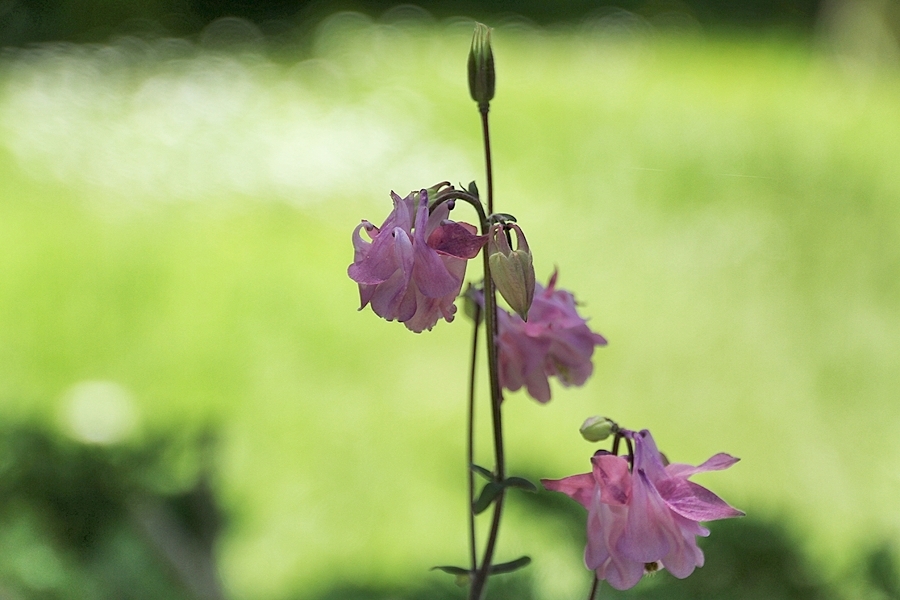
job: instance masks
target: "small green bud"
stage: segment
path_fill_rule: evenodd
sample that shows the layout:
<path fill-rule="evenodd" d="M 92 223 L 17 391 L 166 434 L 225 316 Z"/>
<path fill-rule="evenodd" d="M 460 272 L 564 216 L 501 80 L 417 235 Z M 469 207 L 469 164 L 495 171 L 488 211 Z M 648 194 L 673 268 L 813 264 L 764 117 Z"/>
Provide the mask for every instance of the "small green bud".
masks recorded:
<path fill-rule="evenodd" d="M 606 417 L 598 416 L 594 416 L 587 419 L 580 428 L 580 432 L 583 438 L 590 442 L 598 442 L 606 439 L 618 429 L 616 423 Z"/>
<path fill-rule="evenodd" d="M 495 93 L 495 70 L 490 38 L 492 29 L 480 23 L 476 23 L 475 30 L 468 60 L 468 78 L 471 97 L 478 103 L 480 108 L 487 108 Z"/>
<path fill-rule="evenodd" d="M 523 232 L 517 224 L 495 224 L 491 230 L 488 246 L 489 261 L 491 277 L 498 291 L 510 306 L 525 321 L 533 300 L 535 285 L 535 278 L 531 253 Z M 512 250 L 507 235 L 507 228 L 516 232 L 517 244 L 516 250 Z"/>

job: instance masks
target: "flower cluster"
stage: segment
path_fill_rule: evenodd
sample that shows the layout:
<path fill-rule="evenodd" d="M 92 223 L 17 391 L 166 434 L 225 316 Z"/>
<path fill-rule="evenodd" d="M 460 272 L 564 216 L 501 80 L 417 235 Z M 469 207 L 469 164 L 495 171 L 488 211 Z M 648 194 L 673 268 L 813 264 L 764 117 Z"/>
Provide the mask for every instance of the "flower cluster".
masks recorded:
<path fill-rule="evenodd" d="M 536 492 L 536 486 L 521 477 L 507 475 L 501 413 L 504 388 L 513 392 L 523 388 L 540 404 L 551 400 L 550 377 L 555 377 L 564 386 L 581 386 L 593 374 L 593 350 L 608 343 L 603 336 L 593 331 L 579 313 L 573 293 L 557 287 L 556 270 L 545 287 L 536 283 L 532 251 L 514 215 L 495 211 L 488 117 L 496 83 L 490 28 L 477 24 L 468 61 L 469 89 L 481 118 L 488 186 L 484 204 L 474 181 L 461 190 L 446 182 L 401 197 L 392 192 L 393 208 L 380 227 L 364 219 L 352 232 L 354 257 L 347 274 L 358 285 L 361 310 L 368 306 L 383 319 L 400 322 L 416 334 L 433 328 L 440 319 L 453 320 L 468 261 L 483 251 L 483 280 L 466 291 L 475 322 L 468 395 L 467 462 L 469 469 L 469 564 L 463 567 L 450 565 L 434 567 L 469 585 L 469 600 L 483 600 L 489 576 L 524 568 L 531 560 L 528 556 L 498 563 L 493 559 L 506 491 L 515 488 Z M 588 509 L 585 563 L 595 576 L 592 598 L 600 579 L 621 591 L 637 585 L 644 573 L 664 568 L 678 578 L 686 578 L 705 561 L 696 539 L 709 534 L 701 522 L 744 515 L 709 490 L 689 480 L 696 473 L 728 468 L 739 459 L 720 452 L 698 466 L 670 464 L 658 449 L 650 432 L 625 430 L 606 417 L 593 417 L 582 424 L 581 435 L 591 443 L 613 437 L 611 451 L 598 451 L 593 455 L 591 472 L 554 480 L 542 479 L 545 489 L 565 493 Z M 492 470 L 475 464 L 475 384 L 478 338 L 483 331 L 487 350 L 494 465 Z M 478 214 L 481 235 L 475 226 L 448 219 L 456 201 L 469 203 Z M 480 561 L 477 553 L 476 517 L 493 505 L 494 514 Z M 475 473 L 488 479 L 479 493 L 475 487 Z M 501 295 L 512 312 L 497 307 L 497 297 Z M 617 453 L 622 442 L 629 448 L 626 456 Z M 486 327 L 479 326 L 482 313 Z"/>
<path fill-rule="evenodd" d="M 477 255 L 488 238 L 476 235 L 476 228 L 469 224 L 452 222 L 448 218 L 454 202 L 443 202 L 429 213 L 429 190 L 420 190 L 403 198 L 391 192 L 394 208 L 379 228 L 364 219 L 353 231 L 354 262 L 348 267 L 348 274 L 359 286 L 361 309 L 370 304 L 375 313 L 389 321 L 397 320 L 416 333 L 431 329 L 441 317 L 452 322 L 456 309 L 454 302 L 460 291 L 465 274 L 467 260 Z M 364 240 L 361 234 L 364 229 L 371 242 Z M 446 184 L 439 184 L 433 191 Z"/>
<path fill-rule="evenodd" d="M 499 376 L 502 387 L 514 392 L 524 386 L 530 396 L 542 403 L 550 400 L 551 394 L 548 378 L 554 376 L 565 386 L 582 386 L 593 371 L 592 357 L 595 346 L 603 346 L 608 343 L 604 337 L 590 330 L 585 319 L 578 314 L 574 297 L 570 292 L 556 288 L 557 272 L 554 271 L 546 288 L 537 283 L 527 320 L 503 310 L 498 311 Z"/>
<path fill-rule="evenodd" d="M 684 464 L 669 464 L 659 451 L 649 431 L 620 430 L 616 435 L 634 442 L 634 453 L 631 459 L 604 451 L 597 452 L 592 459 L 592 472 L 555 480 L 541 480 L 545 488 L 567 494 L 588 509 L 587 540 L 584 564 L 601 580 L 606 580 L 614 588 L 624 590 L 636 585 L 646 570 L 665 568 L 677 578 L 685 578 L 704 563 L 704 557 L 696 542 L 696 536 L 706 536 L 710 532 L 698 523 L 744 515 L 707 489 L 688 480 L 690 476 L 701 472 L 726 469 L 739 460 L 725 453 L 717 454 L 697 467 Z"/>

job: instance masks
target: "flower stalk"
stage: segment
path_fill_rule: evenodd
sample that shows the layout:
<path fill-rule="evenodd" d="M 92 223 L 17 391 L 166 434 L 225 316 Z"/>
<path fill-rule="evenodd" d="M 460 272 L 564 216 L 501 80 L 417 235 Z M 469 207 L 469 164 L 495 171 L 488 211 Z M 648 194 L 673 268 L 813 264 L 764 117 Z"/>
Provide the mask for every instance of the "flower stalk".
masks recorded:
<path fill-rule="evenodd" d="M 495 91 L 495 71 L 489 28 L 478 23 L 468 57 L 468 83 L 480 116 L 487 185 L 484 203 L 474 182 L 459 190 L 445 181 L 401 196 L 392 192 L 393 210 L 379 227 L 364 219 L 352 233 L 354 260 L 347 275 L 358 284 L 361 310 L 367 306 L 387 321 L 398 321 L 415 334 L 432 329 L 440 320 L 453 321 L 468 262 L 481 252 L 483 280 L 479 287 L 470 284 L 465 294 L 474 324 L 469 371 L 466 440 L 468 524 L 468 565 L 433 567 L 456 577 L 459 584 L 470 584 L 468 600 L 484 600 L 489 577 L 511 572 L 530 564 L 528 555 L 504 563 L 494 563 L 507 489 L 514 487 L 534 492 L 537 486 L 521 477 L 507 477 L 502 411 L 505 391 L 523 390 L 541 405 L 551 401 L 550 377 L 565 387 L 583 385 L 593 372 L 593 350 L 608 341 L 590 328 L 572 293 L 556 286 L 558 273 L 554 271 L 545 287 L 535 281 L 532 253 L 522 229 L 512 215 L 495 212 L 489 110 Z M 737 459 L 721 452 L 700 465 L 670 464 L 647 430 L 629 431 L 606 417 L 590 417 L 579 430 L 583 438 L 592 443 L 611 439 L 611 451 L 597 450 L 591 458 L 591 472 L 558 479 L 541 479 L 546 489 L 565 493 L 588 509 L 588 542 L 584 560 L 594 576 L 588 598 L 593 599 L 604 579 L 613 588 L 621 590 L 635 586 L 645 573 L 663 569 L 682 579 L 704 563 L 695 538 L 709 534 L 700 522 L 743 515 L 710 491 L 688 480 L 692 474 L 729 468 Z M 475 464 L 475 383 L 482 329 L 486 352 L 494 466 L 492 470 Z M 476 532 L 476 516 L 492 506 L 492 517 L 480 557 Z M 449 219 L 458 202 L 468 203 L 477 212 L 477 226 Z M 480 492 L 476 492 L 475 473 L 488 480 Z M 498 292 L 512 311 L 498 306 Z M 618 455 L 624 439 L 626 454 Z"/>
<path fill-rule="evenodd" d="M 494 473 L 496 480 L 502 482 L 505 478 L 505 460 L 503 439 L 501 406 L 503 398 L 500 383 L 497 337 L 497 307 L 496 290 L 490 275 L 490 254 L 486 247 L 482 250 L 484 281 L 484 309 L 489 382 L 495 467 Z M 484 25 L 475 30 L 476 41 L 481 34 L 486 36 L 486 54 L 491 58 L 481 64 L 483 69 L 489 70 L 489 76 L 476 73 L 476 82 L 483 78 L 489 82 L 489 96 L 483 95 L 484 101 L 476 97 L 482 120 L 487 189 L 487 213 L 493 216 L 493 185 L 492 162 L 488 116 L 489 102 L 493 95 L 493 58 L 490 46 L 490 30 L 483 34 Z M 505 488 L 502 488 L 495 501 L 489 533 L 480 567 L 476 570 L 470 590 L 469 600 L 481 600 L 490 572 L 497 540 L 505 496 Z M 490 235 L 491 223 L 486 219 L 482 224 L 482 236 Z M 475 54 L 475 41 L 473 41 L 473 54 Z M 470 60 L 470 86 L 472 81 Z M 477 94 L 473 90 L 473 98 Z"/>

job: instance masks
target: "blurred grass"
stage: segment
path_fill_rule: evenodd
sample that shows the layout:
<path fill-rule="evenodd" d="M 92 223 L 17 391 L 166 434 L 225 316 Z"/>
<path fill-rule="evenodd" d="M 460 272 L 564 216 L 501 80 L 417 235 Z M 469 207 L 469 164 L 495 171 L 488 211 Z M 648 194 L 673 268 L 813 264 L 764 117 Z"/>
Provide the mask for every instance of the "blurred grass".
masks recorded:
<path fill-rule="evenodd" d="M 235 598 L 282 597 L 297 589 L 306 597 L 341 580 L 385 588 L 464 557 L 463 393 L 468 331 L 464 318 L 419 337 L 356 309 L 356 289 L 344 274 L 351 257 L 349 233 L 361 217 L 377 221 L 389 210 L 388 190 L 402 192 L 438 181 L 482 181 L 478 125 L 463 79 L 469 23 L 432 28 L 372 23 L 344 14 L 319 27 L 313 59 L 296 65 L 270 61 L 251 51 L 230 56 L 199 46 L 125 39 L 105 47 L 49 47 L 5 56 L 0 114 L 0 418 L 41 418 L 62 428 L 66 390 L 85 380 L 113 380 L 132 392 L 140 418 L 136 439 L 157 428 L 218 428 L 222 442 L 216 487 L 232 519 L 219 550 L 226 587 Z M 506 406 L 511 472 L 555 478 L 587 469 L 590 451 L 574 430 L 589 414 L 606 413 L 630 428 L 650 427 L 668 456 L 692 463 L 724 450 L 744 458 L 735 468 L 701 480 L 751 515 L 785 519 L 828 581 L 845 588 L 872 539 L 897 539 L 900 441 L 897 436 L 900 347 L 900 175 L 893 164 L 900 148 L 900 74 L 881 65 L 852 70 L 804 40 L 654 34 L 602 29 L 542 33 L 512 26 L 496 32 L 498 96 L 492 110 L 498 209 L 515 213 L 529 236 L 540 280 L 559 265 L 561 285 L 573 288 L 593 326 L 611 340 L 596 356 L 596 374 L 582 390 L 557 389 L 546 408 L 513 393 Z M 512 505 L 501 541 L 501 560 L 529 553 L 537 598 L 561 598 L 584 593 L 580 541 Z"/>

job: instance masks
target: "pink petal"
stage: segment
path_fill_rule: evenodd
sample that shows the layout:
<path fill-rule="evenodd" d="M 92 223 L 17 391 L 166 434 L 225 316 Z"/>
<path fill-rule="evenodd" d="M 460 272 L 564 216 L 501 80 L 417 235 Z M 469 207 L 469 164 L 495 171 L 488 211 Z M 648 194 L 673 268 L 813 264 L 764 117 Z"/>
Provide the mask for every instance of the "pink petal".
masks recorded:
<path fill-rule="evenodd" d="M 607 454 L 597 454 L 592 458 L 593 470 L 593 475 L 601 493 L 601 501 L 608 505 L 625 505 L 629 502 L 632 490 L 632 476 L 628 468 L 628 462 L 624 457 Z"/>
<path fill-rule="evenodd" d="M 362 260 L 354 263 L 348 269 L 348 274 L 356 283 L 371 285 L 382 283 L 391 277 L 397 269 L 403 269 L 408 274 L 412 272 L 414 253 L 413 243 L 406 232 L 399 228 L 394 228 L 390 230 L 383 230 L 374 240 Z"/>
<path fill-rule="evenodd" d="M 593 475 L 588 473 L 570 476 L 559 480 L 545 479 L 540 480 L 545 489 L 553 491 L 561 492 L 569 496 L 581 504 L 586 508 L 590 508 L 595 488 L 595 483 Z"/>
<path fill-rule="evenodd" d="M 427 245 L 440 253 L 463 259 L 470 259 L 475 257 L 487 241 L 488 237 L 475 235 L 475 227 L 465 223 L 456 223 L 450 222 L 437 227 L 430 235 L 427 240 Z"/>
<path fill-rule="evenodd" d="M 732 507 L 711 491 L 697 484 L 682 478 L 670 478 L 657 483 L 657 489 L 671 510 L 688 519 L 695 521 L 708 521 L 732 517 L 743 516 L 743 512 Z"/>
<path fill-rule="evenodd" d="M 534 399 L 542 403 L 548 402 L 551 398 L 551 391 L 547 375 L 537 368 L 524 374 L 525 384 L 529 395 Z"/>
<path fill-rule="evenodd" d="M 650 432 L 646 429 L 632 435 L 635 445 L 634 466 L 633 468 L 636 473 L 639 470 L 643 471 L 647 477 L 649 481 L 653 484 L 667 477 L 660 453 Z"/>
<path fill-rule="evenodd" d="M 428 217 L 427 208 L 427 194 L 423 191 L 420 195 L 420 200 L 418 205 L 413 236 L 414 263 L 413 276 L 416 286 L 426 297 L 437 298 L 450 294 L 458 294 L 462 281 L 455 278 L 447 269 L 437 252 L 426 244 L 425 230 Z"/>
<path fill-rule="evenodd" d="M 622 590 L 630 588 L 637 584 L 643 575 L 644 564 L 626 556 L 617 550 L 618 543 L 625 533 L 628 519 L 628 506 L 610 506 L 596 500 L 590 516 L 595 519 L 593 530 L 589 519 L 588 534 L 588 545 L 585 552 L 586 566 L 594 569 L 597 576 L 606 581 L 616 589 Z"/>
<path fill-rule="evenodd" d="M 450 201 L 444 202 L 429 213 L 425 228 L 425 238 L 429 239 L 432 234 L 445 220 L 449 219 L 449 215 L 451 210 L 454 205 L 454 201 Z"/>
<path fill-rule="evenodd" d="M 386 219 L 381 229 L 397 227 L 401 227 L 408 233 L 412 233 L 413 222 L 413 218 L 416 208 L 416 192 L 410 194 L 404 198 L 402 198 L 392 191 L 391 195 L 394 205 L 393 209 Z"/>
<path fill-rule="evenodd" d="M 408 286 L 409 278 L 402 270 L 397 270 L 389 279 L 374 287 L 370 300 L 373 311 L 378 315 L 388 320 L 405 320 L 411 317 L 415 309 L 415 304 L 411 305 L 407 297 L 409 292 Z"/>
<path fill-rule="evenodd" d="M 718 453 L 697 467 L 685 464 L 675 463 L 666 466 L 666 474 L 671 477 L 688 477 L 694 474 L 702 472 L 720 470 L 728 468 L 740 460 L 740 459 L 725 453 Z"/>
<path fill-rule="evenodd" d="M 669 509 L 644 472 L 638 470 L 633 477 L 632 498 L 629 509 L 627 532 L 619 542 L 619 549 L 629 558 L 645 563 L 660 560 L 678 545 L 680 536 Z"/>
<path fill-rule="evenodd" d="M 674 522 L 682 535 L 675 546 L 661 561 L 664 567 L 676 578 L 683 579 L 690 575 L 696 567 L 704 565 L 704 556 L 696 542 L 696 536 L 698 527 L 695 522 L 673 514 Z"/>
<path fill-rule="evenodd" d="M 420 333 L 425 330 L 431 330 L 443 314 L 441 308 L 440 299 L 434 298 L 428 298 L 424 296 L 419 292 L 414 292 L 413 314 L 405 319 L 400 319 L 408 329 L 416 333 Z"/>

